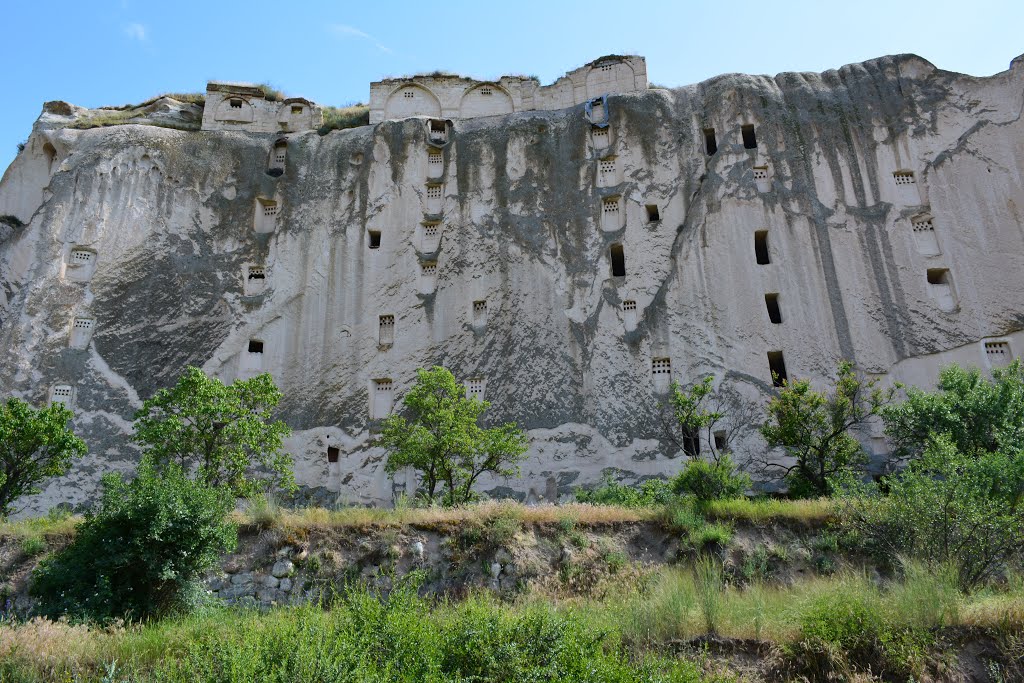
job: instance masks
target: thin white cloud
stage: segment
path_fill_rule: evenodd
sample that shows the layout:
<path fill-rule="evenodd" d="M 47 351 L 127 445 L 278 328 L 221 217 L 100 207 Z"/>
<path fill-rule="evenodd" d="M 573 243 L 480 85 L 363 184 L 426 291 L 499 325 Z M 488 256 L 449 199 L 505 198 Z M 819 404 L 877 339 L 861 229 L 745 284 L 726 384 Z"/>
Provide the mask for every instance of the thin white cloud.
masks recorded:
<path fill-rule="evenodd" d="M 146 26 L 140 23 L 134 22 L 124 26 L 124 33 L 129 37 L 140 42 L 146 42 L 148 37 L 148 30 Z"/>
<path fill-rule="evenodd" d="M 328 24 L 326 28 L 328 32 L 338 38 L 348 38 L 352 37 L 367 40 L 373 43 L 375 47 L 383 52 L 392 53 L 390 48 L 378 42 L 374 37 L 359 29 L 349 25 L 343 24 Z"/>

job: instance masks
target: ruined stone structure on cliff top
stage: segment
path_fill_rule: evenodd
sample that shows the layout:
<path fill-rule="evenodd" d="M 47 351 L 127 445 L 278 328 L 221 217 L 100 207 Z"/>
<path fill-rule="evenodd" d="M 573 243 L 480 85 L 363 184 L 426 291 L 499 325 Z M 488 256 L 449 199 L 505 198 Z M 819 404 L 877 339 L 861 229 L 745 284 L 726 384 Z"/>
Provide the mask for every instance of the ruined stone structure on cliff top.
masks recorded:
<path fill-rule="evenodd" d="M 285 393 L 281 416 L 295 429 L 289 443 L 300 482 L 315 499 L 385 504 L 415 482 L 384 473 L 384 454 L 373 442 L 373 422 L 392 409 L 420 367 L 442 364 L 492 405 L 489 420 L 515 420 L 529 431 L 532 445 L 521 479 L 484 482 L 490 494 L 551 499 L 610 472 L 625 480 L 672 473 L 682 465 L 682 448 L 661 406 L 671 380 L 687 384 L 711 373 L 734 409 L 711 439 L 745 459 L 766 449 L 755 428 L 777 374 L 827 381 L 843 357 L 872 377 L 927 386 L 948 361 L 988 367 L 1007 363 L 1024 346 L 1024 58 L 990 78 L 943 72 L 917 56 L 901 54 L 818 74 L 726 75 L 679 89 L 648 89 L 641 57 L 599 59 L 548 87 L 517 76 L 484 83 L 441 74 L 372 84 L 369 126 L 320 134 L 320 108 L 307 100 L 267 101 L 243 84 L 211 83 L 205 108 L 164 98 L 148 106 L 142 124 L 80 130 L 67 127 L 90 111 L 50 102 L 0 184 L 0 226 L 0 337 L 7 352 L 0 361 L 0 389 L 39 404 L 50 399 L 70 403 L 91 453 L 28 505 L 30 510 L 86 501 L 103 471 L 130 468 L 138 457 L 128 440 L 131 416 L 144 399 L 193 364 L 225 380 L 268 370 Z M 887 449 L 875 424 L 859 435 L 875 457 Z"/>

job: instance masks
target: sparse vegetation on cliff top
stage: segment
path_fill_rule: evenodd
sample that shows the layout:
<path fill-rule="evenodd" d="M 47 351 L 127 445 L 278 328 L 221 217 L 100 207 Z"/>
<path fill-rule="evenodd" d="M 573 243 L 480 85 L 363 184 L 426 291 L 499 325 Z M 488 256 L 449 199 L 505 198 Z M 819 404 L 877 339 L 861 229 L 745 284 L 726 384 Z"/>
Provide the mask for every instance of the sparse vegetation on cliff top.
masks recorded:
<path fill-rule="evenodd" d="M 335 107 L 327 106 L 322 108 L 323 114 L 323 125 L 318 129 L 319 135 L 325 135 L 333 130 L 341 130 L 363 126 L 369 124 L 369 106 L 361 103 L 344 107 Z"/>

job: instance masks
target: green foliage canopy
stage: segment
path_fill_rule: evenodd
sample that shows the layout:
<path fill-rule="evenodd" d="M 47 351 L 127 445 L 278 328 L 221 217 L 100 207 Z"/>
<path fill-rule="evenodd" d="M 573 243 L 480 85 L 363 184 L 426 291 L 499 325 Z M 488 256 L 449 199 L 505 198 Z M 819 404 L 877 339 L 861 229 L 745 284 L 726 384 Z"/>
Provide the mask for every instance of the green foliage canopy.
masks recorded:
<path fill-rule="evenodd" d="M 73 459 L 87 453 L 86 444 L 67 427 L 74 414 L 61 403 L 54 403 L 38 411 L 22 400 L 12 397 L 0 406 L 0 519 L 14 511 L 13 504 L 18 497 L 40 492 L 39 484 L 48 478 L 67 473 Z"/>
<path fill-rule="evenodd" d="M 442 494 L 444 504 L 453 505 L 469 502 L 474 498 L 473 486 L 481 475 L 489 473 L 504 477 L 515 476 L 519 471 L 518 466 L 528 447 L 528 435 L 511 422 L 487 430 L 478 424 L 481 414 L 491 405 L 474 397 L 466 398 L 464 386 L 457 382 L 451 372 L 441 366 L 417 370 L 417 382 L 404 397 L 403 402 L 407 415 L 392 414 L 383 421 L 380 442 L 389 452 L 386 470 L 392 473 L 409 465 L 421 474 L 425 496 L 432 501 Z"/>
<path fill-rule="evenodd" d="M 1018 358 L 1009 367 L 993 369 L 990 381 L 977 368 L 965 369 L 955 365 L 944 368 L 940 373 L 937 392 L 929 392 L 914 388 L 907 389 L 907 401 L 887 407 L 884 412 L 887 433 L 893 441 L 895 455 L 904 458 L 919 457 L 929 446 L 932 434 L 946 434 L 958 452 L 967 455 L 976 455 L 986 452 L 1019 450 L 1024 444 L 1024 368 Z"/>
<path fill-rule="evenodd" d="M 226 487 L 237 497 L 251 496 L 275 484 L 289 491 L 295 488 L 291 454 L 281 453 L 283 439 L 292 432 L 282 421 L 271 419 L 272 412 L 283 396 L 267 373 L 226 385 L 217 379 L 208 377 L 198 368 L 189 366 L 174 387 L 161 390 L 145 402 L 135 416 L 134 439 L 158 468 L 173 463 L 188 471 L 195 467 L 198 479 L 212 486 Z"/>
<path fill-rule="evenodd" d="M 766 472 L 780 472 L 789 485 L 792 494 L 798 496 L 823 496 L 832 493 L 831 479 L 850 471 L 861 471 L 868 460 L 860 444 L 849 432 L 851 428 L 880 413 L 891 400 L 895 389 L 883 390 L 876 386 L 878 380 L 861 380 L 849 361 L 841 361 L 838 367 L 836 386 L 830 395 L 812 388 L 809 380 L 801 379 L 786 383 L 768 405 L 768 417 L 760 431 L 770 447 L 783 447 L 796 463 L 792 465 L 765 462 Z"/>
<path fill-rule="evenodd" d="M 712 376 L 708 376 L 688 389 L 683 388 L 676 382 L 672 382 L 669 400 L 676 420 L 682 433 L 684 450 L 690 457 L 697 457 L 700 452 L 701 434 L 706 432 L 706 441 L 714 459 L 718 456 L 711 433 L 714 427 L 724 416 L 724 412 L 710 408 L 706 402 L 714 392 Z"/>

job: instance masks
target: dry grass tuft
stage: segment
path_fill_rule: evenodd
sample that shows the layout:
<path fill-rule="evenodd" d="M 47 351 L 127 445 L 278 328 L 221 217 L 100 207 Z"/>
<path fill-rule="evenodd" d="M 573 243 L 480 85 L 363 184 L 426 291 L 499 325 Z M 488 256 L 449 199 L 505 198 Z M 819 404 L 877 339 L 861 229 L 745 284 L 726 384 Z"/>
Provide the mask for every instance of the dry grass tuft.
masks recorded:
<path fill-rule="evenodd" d="M 836 512 L 836 503 L 827 498 L 799 500 L 762 499 L 743 499 L 709 501 L 702 510 L 709 519 L 722 519 L 740 522 L 762 523 L 771 522 L 799 522 L 811 526 L 822 525 L 834 519 Z"/>
<path fill-rule="evenodd" d="M 89 668 L 105 658 L 105 654 L 113 649 L 125 631 L 118 627 L 99 629 L 83 625 L 72 625 L 62 621 L 55 622 L 37 616 L 29 621 L 18 624 L 0 624 L 0 661 L 18 659 L 24 662 L 31 662 L 32 668 L 44 677 L 72 668 Z"/>
<path fill-rule="evenodd" d="M 252 514 L 236 513 L 235 518 L 240 525 L 261 528 L 273 527 L 288 533 L 317 529 L 346 528 L 364 530 L 374 528 L 410 526 L 431 529 L 437 529 L 471 523 L 481 524 L 498 517 L 514 518 L 524 524 L 556 524 L 568 518 L 578 525 L 585 526 L 650 521 L 657 517 L 654 509 L 643 510 L 582 504 L 527 506 L 509 501 L 487 501 L 475 505 L 453 508 L 438 507 L 385 509 L 356 507 L 333 510 L 322 508 L 308 508 L 297 510 L 280 510 L 273 520 L 262 514 L 257 520 Z"/>
<path fill-rule="evenodd" d="M 0 539 L 23 539 L 31 537 L 69 537 L 73 535 L 78 524 L 82 521 L 82 517 L 77 515 L 68 515 L 66 516 L 48 516 L 11 521 L 0 522 Z"/>
<path fill-rule="evenodd" d="M 333 130 L 341 130 L 364 126 L 369 124 L 369 106 L 365 104 L 357 104 L 352 106 L 342 107 L 333 107 L 329 106 L 323 107 L 323 123 L 318 131 L 320 135 L 325 135 Z"/>

